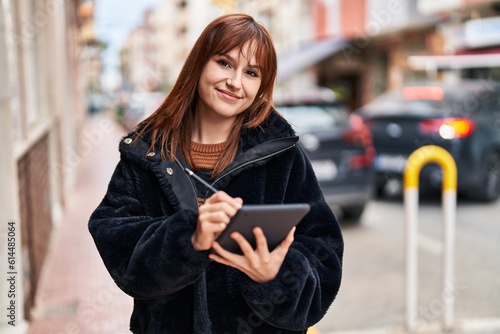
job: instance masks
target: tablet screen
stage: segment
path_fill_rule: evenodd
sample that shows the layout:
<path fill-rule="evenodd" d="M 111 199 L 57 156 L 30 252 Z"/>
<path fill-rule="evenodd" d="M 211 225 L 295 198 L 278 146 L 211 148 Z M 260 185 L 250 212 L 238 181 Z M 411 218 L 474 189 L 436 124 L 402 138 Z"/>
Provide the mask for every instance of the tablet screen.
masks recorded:
<path fill-rule="evenodd" d="M 244 205 L 236 214 L 223 232 L 218 236 L 217 241 L 223 248 L 229 251 L 240 254 L 242 253 L 239 246 L 230 236 L 233 231 L 237 231 L 243 235 L 255 250 L 255 238 L 252 231 L 254 227 L 258 226 L 262 228 L 267 240 L 269 251 L 272 251 L 286 236 L 293 226 L 297 225 L 310 210 L 309 204 L 301 203 L 295 204 L 272 204 Z"/>

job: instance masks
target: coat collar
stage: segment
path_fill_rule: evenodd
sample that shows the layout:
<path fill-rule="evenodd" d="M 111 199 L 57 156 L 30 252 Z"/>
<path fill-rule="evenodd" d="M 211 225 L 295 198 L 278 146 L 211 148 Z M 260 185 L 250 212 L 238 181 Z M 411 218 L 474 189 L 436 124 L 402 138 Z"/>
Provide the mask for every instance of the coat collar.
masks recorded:
<path fill-rule="evenodd" d="M 243 127 L 241 132 L 240 145 L 241 151 L 244 152 L 254 147 L 263 143 L 281 138 L 295 137 L 295 133 L 290 125 L 277 111 L 273 109 L 269 116 L 259 127 L 251 128 Z"/>
<path fill-rule="evenodd" d="M 186 164 L 181 154 L 178 154 L 177 159 L 173 161 L 162 159 L 159 148 L 150 151 L 151 139 L 148 135 L 137 139 L 137 132 L 131 132 L 121 140 L 119 147 L 120 153 L 129 159 L 143 167 L 154 172 L 158 178 L 167 196 L 173 196 L 178 200 L 172 199 L 181 207 L 192 209 L 197 207 L 196 200 L 196 193 L 190 179 L 185 173 L 183 169 Z M 240 140 L 240 148 L 233 162 L 215 182 L 225 178 L 224 182 L 218 183 L 222 186 L 229 180 L 228 175 L 232 173 L 236 174 L 255 163 L 263 162 L 270 157 L 292 147 L 298 142 L 298 138 L 288 122 L 274 110 L 262 125 L 256 128 L 242 128 Z"/>

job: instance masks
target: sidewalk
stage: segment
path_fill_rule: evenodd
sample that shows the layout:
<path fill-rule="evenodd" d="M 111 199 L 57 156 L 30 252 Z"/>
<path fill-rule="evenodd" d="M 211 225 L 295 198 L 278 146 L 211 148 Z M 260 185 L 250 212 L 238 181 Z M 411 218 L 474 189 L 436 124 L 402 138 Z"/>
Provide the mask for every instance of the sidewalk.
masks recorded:
<path fill-rule="evenodd" d="M 132 299 L 117 288 L 104 267 L 87 228 L 88 219 L 103 197 L 109 180 L 119 158 L 118 149 L 118 141 L 126 132 L 105 115 L 97 115 L 88 119 L 84 127 L 82 139 L 89 138 L 81 150 L 81 160 L 78 165 L 77 179 L 71 194 L 66 200 L 66 205 L 60 225 L 54 227 L 53 237 L 38 289 L 36 304 L 33 312 L 28 334 L 121 334 L 128 333 L 129 318 L 132 311 Z"/>

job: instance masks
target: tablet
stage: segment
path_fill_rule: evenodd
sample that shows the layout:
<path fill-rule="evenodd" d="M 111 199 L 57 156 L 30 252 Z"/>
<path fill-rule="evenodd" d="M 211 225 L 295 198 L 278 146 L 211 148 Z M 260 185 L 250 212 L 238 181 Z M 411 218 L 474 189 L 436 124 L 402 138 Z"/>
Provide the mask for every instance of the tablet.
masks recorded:
<path fill-rule="evenodd" d="M 272 204 L 244 205 L 238 211 L 232 219 L 224 231 L 217 237 L 216 241 L 225 249 L 235 253 L 242 254 L 239 245 L 229 236 L 232 232 L 237 231 L 243 235 L 255 250 L 255 239 L 252 229 L 257 226 L 261 227 L 266 237 L 268 245 L 269 251 L 271 251 L 282 242 L 293 226 L 297 225 L 310 210 L 310 205 L 305 203 L 298 203 L 296 204 Z"/>

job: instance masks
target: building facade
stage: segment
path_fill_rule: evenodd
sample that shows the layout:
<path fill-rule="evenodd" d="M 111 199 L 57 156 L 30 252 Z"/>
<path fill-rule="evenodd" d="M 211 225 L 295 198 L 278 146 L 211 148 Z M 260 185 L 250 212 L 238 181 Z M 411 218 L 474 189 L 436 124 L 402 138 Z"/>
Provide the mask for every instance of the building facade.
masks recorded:
<path fill-rule="evenodd" d="M 353 110 L 369 101 L 384 91 L 396 88 L 406 83 L 427 80 L 451 80 L 463 78 L 487 78 L 499 81 L 500 51 L 499 47 L 500 3 L 492 0 L 449 0 L 443 1 L 419 0 L 293 0 L 284 7 L 282 2 L 276 1 L 253 0 L 249 1 L 237 1 L 237 9 L 250 13 L 267 25 L 274 38 L 280 60 L 279 67 L 284 75 L 280 77 L 279 85 L 315 84 L 332 88 Z"/>
<path fill-rule="evenodd" d="M 465 77 L 487 77 L 498 80 L 498 60 L 493 59 L 499 54 L 500 6 L 495 0 L 448 0 L 444 1 L 422 0 L 292 0 L 285 3 L 275 0 L 201 0 L 197 1 L 180 0 L 176 1 L 165 1 L 151 12 L 144 25 L 154 37 L 148 37 L 144 34 L 138 39 L 132 34 L 122 53 L 128 56 L 123 58 L 125 72 L 130 72 L 133 66 L 154 75 L 162 90 L 168 91 L 175 80 L 186 56 L 201 31 L 210 20 L 225 12 L 243 12 L 252 15 L 268 29 L 273 37 L 279 59 L 278 86 L 320 85 L 332 88 L 353 110 L 369 101 L 386 90 L 396 88 L 408 82 L 427 80 L 448 80 Z M 153 40 L 154 50 L 144 47 L 140 51 L 141 59 L 146 58 L 148 52 L 155 55 L 153 60 L 147 67 L 129 56 L 137 44 L 143 44 L 148 40 Z M 132 80 L 132 87 L 144 89 L 145 73 Z"/>
<path fill-rule="evenodd" d="M 64 205 L 64 199 L 74 181 L 77 165 L 74 160 L 78 154 L 78 135 L 85 111 L 80 68 L 80 46 L 78 8 L 80 1 L 48 0 L 44 1 L 26 0 L 9 0 L 0 2 L 0 101 L 0 122 L 2 141 L 0 148 L 1 163 L 0 168 L 0 263 L 1 273 L 9 273 L 10 281 L 0 280 L 0 292 L 16 290 L 11 294 L 3 293 L 0 297 L 0 308 L 14 314 L 14 319 L 7 317 L 0 318 L 0 332 L 22 333 L 35 300 L 36 290 L 49 245 L 53 229 L 59 222 Z"/>
<path fill-rule="evenodd" d="M 174 1 L 164 1 L 155 7 L 146 12 L 142 25 L 133 30 L 129 35 L 120 52 L 121 72 L 124 90 L 138 92 L 168 91 L 175 82 L 187 56 L 199 35 L 208 23 L 221 14 L 232 11 L 234 7 L 232 1 L 210 0 L 176 0 Z"/>
<path fill-rule="evenodd" d="M 433 80 L 459 80 L 463 78 L 481 78 L 490 80 L 500 80 L 500 42 L 500 6 L 497 1 L 487 0 L 448 0 L 444 1 L 422 0 L 338 0 L 338 8 L 340 15 L 324 10 L 325 3 L 330 1 L 312 1 L 317 9 L 312 12 L 330 17 L 313 20 L 318 27 L 323 21 L 340 20 L 339 36 L 346 41 L 345 47 L 325 58 L 315 66 L 317 83 L 332 88 L 341 94 L 353 110 L 369 101 L 386 90 L 397 88 L 406 83 Z M 322 38 L 320 33 L 315 39 Z"/>

